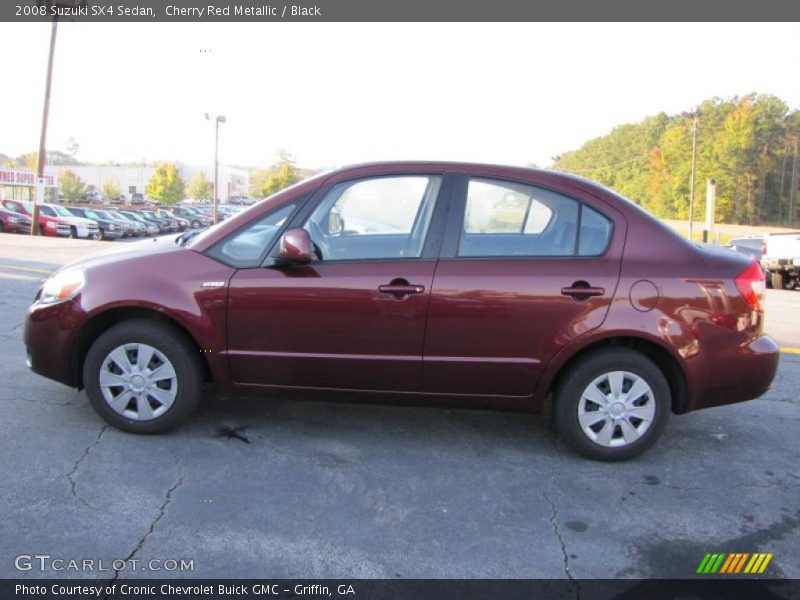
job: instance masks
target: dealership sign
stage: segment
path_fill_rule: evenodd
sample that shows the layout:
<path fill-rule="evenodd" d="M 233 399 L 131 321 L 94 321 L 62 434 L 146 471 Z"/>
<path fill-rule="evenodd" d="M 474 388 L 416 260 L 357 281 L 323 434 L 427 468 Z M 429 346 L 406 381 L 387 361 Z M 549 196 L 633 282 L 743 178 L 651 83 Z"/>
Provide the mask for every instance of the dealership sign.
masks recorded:
<path fill-rule="evenodd" d="M 33 171 L 14 169 L 0 168 L 0 185 L 21 186 L 33 187 L 37 185 L 37 176 Z M 44 178 L 44 186 L 53 188 L 57 187 L 57 176 L 53 173 L 45 173 Z"/>

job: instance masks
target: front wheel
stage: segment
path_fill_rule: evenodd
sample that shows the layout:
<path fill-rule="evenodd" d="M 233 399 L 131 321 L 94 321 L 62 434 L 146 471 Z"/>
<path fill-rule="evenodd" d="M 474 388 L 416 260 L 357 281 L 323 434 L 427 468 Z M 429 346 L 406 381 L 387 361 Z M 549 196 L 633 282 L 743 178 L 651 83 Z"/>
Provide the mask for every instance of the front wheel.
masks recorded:
<path fill-rule="evenodd" d="M 606 348 L 589 353 L 571 367 L 562 377 L 555 394 L 554 420 L 557 432 L 578 452 L 591 459 L 608 461 L 623 460 L 634 457 L 652 446 L 665 428 L 670 413 L 671 397 L 669 386 L 661 370 L 643 354 L 626 348 Z"/>
<path fill-rule="evenodd" d="M 169 326 L 143 319 L 122 322 L 103 333 L 94 343 L 87 354 L 83 370 L 83 380 L 91 405 L 110 424 L 122 430 L 137 433 L 158 433 L 172 429 L 189 416 L 195 409 L 201 396 L 202 370 L 199 355 L 180 332 Z"/>
<path fill-rule="evenodd" d="M 78 237 L 77 231 L 76 227 L 72 226 L 70 228 L 70 236 L 68 236 L 72 239 L 77 239 Z"/>

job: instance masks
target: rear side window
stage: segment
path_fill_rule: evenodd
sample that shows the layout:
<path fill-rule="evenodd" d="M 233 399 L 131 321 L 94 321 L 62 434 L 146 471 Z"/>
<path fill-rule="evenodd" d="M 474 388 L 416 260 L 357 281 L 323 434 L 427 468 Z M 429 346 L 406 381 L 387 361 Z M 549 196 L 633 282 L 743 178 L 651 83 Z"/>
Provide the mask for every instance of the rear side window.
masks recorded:
<path fill-rule="evenodd" d="M 579 241 L 579 249 L 578 254 L 581 256 L 598 256 L 604 253 L 608 245 L 611 235 L 612 229 L 612 225 L 610 220 L 592 208 L 582 204 L 581 223 Z"/>
<path fill-rule="evenodd" d="M 605 251 L 612 232 L 611 221 L 595 210 L 574 199 L 554 191 L 521 183 L 489 179 L 473 178 L 469 183 L 458 254 L 462 257 L 523 256 L 537 257 L 558 256 L 598 256 Z"/>

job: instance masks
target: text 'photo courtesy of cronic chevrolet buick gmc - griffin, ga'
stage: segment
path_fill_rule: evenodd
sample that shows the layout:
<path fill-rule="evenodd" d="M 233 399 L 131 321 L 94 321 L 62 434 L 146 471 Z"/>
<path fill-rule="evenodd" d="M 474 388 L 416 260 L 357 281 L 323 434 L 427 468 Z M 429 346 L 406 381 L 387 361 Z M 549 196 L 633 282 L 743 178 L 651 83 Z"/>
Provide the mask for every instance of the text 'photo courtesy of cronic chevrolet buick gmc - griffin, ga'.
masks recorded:
<path fill-rule="evenodd" d="M 418 402 L 535 412 L 551 405 L 557 434 L 585 457 L 602 460 L 628 459 L 654 445 L 671 415 L 758 398 L 768 390 L 778 367 L 779 346 L 763 332 L 765 273 L 751 256 L 688 241 L 628 200 L 589 180 L 548 171 L 461 163 L 397 162 L 361 165 L 317 175 L 204 230 L 195 229 L 189 213 L 181 214 L 186 232 L 117 246 L 64 266 L 45 282 L 28 310 L 24 333 L 28 364 L 36 373 L 86 392 L 93 407 L 108 423 L 128 432 L 155 433 L 175 427 L 195 410 L 205 385 L 223 397 L 267 397 L 294 392 L 409 404 Z M 126 230 L 125 223 L 156 224 L 160 215 L 108 210 L 93 221 Z M 87 212 L 50 209 L 77 230 Z"/>

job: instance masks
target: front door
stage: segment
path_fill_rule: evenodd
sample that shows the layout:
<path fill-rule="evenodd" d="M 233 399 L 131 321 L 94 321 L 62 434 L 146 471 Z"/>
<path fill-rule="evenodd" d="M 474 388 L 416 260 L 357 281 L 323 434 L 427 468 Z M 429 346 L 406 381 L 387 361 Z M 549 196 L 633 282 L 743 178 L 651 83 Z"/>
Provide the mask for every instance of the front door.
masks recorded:
<path fill-rule="evenodd" d="M 315 245 L 317 260 L 306 266 L 265 266 L 239 270 L 230 281 L 228 354 L 233 382 L 253 386 L 281 386 L 396 391 L 418 390 L 420 386 L 424 333 L 438 248 L 432 248 L 428 234 L 442 186 L 442 175 L 399 175 L 342 182 L 317 192 L 312 205 L 294 217 L 291 225 L 305 227 Z"/>
<path fill-rule="evenodd" d="M 546 189 L 510 181 L 476 178 L 463 178 L 434 280 L 424 354 L 424 389 L 429 392 L 517 396 L 530 396 L 547 362 L 562 346 L 603 323 L 618 281 L 622 243 L 612 244 L 617 235 L 624 240 L 624 221 L 617 222 L 583 202 Z"/>

